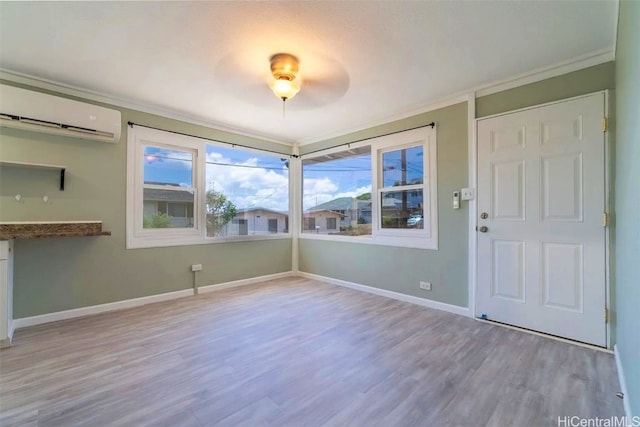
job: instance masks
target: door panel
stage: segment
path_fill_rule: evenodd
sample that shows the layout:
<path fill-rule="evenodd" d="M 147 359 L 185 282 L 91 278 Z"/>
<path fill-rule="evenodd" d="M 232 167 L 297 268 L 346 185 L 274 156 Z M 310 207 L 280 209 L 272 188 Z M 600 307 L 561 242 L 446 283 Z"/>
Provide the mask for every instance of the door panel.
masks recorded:
<path fill-rule="evenodd" d="M 516 220 L 520 221 L 524 220 L 524 206 L 525 198 L 524 175 L 524 161 L 515 161 L 513 162 L 505 162 L 496 164 L 492 164 L 492 177 L 493 183 L 491 196 L 493 201 L 493 216 L 498 219 L 507 220 Z"/>
<path fill-rule="evenodd" d="M 582 303 L 583 287 L 583 245 L 542 242 L 542 279 L 543 305 L 548 308 L 567 310 L 582 313 L 583 309 Z M 555 286 L 556 283 L 562 283 L 566 286 Z"/>
<path fill-rule="evenodd" d="M 519 302 L 525 302 L 524 275 L 525 268 L 524 263 L 524 242 L 520 241 L 503 241 L 495 240 L 493 243 L 493 279 L 492 277 L 493 289 L 492 296 Z"/>
<path fill-rule="evenodd" d="M 582 209 L 583 205 L 582 192 L 583 187 L 582 176 L 582 153 L 575 153 L 542 159 L 542 178 L 541 201 L 544 221 L 582 221 Z"/>
<path fill-rule="evenodd" d="M 605 210 L 604 134 L 600 126 L 604 115 L 604 93 L 477 121 L 478 149 L 478 223 L 479 229 L 478 238 L 478 257 L 476 311 L 490 319 L 602 346 L 606 346 L 606 326 L 604 318 L 606 281 L 605 260 L 605 230 L 602 224 L 602 215 Z"/>

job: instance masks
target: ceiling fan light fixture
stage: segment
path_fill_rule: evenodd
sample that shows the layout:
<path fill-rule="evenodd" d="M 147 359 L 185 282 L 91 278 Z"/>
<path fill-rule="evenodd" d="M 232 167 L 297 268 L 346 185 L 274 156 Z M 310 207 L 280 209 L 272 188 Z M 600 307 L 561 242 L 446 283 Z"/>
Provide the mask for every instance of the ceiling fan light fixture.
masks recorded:
<path fill-rule="evenodd" d="M 296 80 L 289 80 L 282 78 L 280 79 L 274 79 L 270 84 L 271 89 L 277 97 L 285 101 L 294 97 L 300 90 L 300 86 Z"/>
<path fill-rule="evenodd" d="M 297 76 L 299 69 L 299 61 L 295 56 L 284 53 L 279 53 L 270 58 L 271 71 L 273 79 L 269 84 L 271 89 L 277 97 L 285 101 L 294 97 L 300 91 L 300 82 Z"/>

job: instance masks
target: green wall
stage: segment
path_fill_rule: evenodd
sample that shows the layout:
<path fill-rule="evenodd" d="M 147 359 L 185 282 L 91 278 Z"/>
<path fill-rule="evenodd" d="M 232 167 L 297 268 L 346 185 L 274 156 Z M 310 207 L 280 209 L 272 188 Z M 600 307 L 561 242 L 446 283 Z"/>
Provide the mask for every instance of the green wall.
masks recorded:
<path fill-rule="evenodd" d="M 410 128 L 436 121 L 437 127 L 438 208 L 439 247 L 437 251 L 353 243 L 300 239 L 299 270 L 306 272 L 431 299 L 450 304 L 467 307 L 468 303 L 467 249 L 468 245 L 468 202 L 462 202 L 460 210 L 451 209 L 452 192 L 468 185 L 468 151 L 467 103 L 465 102 L 434 111 L 309 146 L 304 146 L 301 153 L 337 144 Z M 418 288 L 418 281 L 432 281 L 432 291 L 426 292 Z"/>
<path fill-rule="evenodd" d="M 449 107 L 309 145 L 301 147 L 302 154 L 336 145 L 410 128 L 433 121 L 437 122 L 439 246 L 439 251 L 411 249 L 364 244 L 301 239 L 299 247 L 299 267 L 301 271 L 344 280 L 464 307 L 468 306 L 468 204 L 463 201 L 460 210 L 451 209 L 452 191 L 468 186 L 467 103 L 461 103 Z M 614 88 L 614 65 L 612 61 L 600 65 L 478 98 L 476 102 L 476 116 L 481 117 L 603 90 Z M 417 288 L 420 280 L 433 282 L 433 290 L 428 293 Z"/>
<path fill-rule="evenodd" d="M 125 125 L 122 142 L 115 145 L 3 129 L 0 158 L 66 165 L 68 169 L 67 190 L 58 192 L 56 175 L 51 172 L 2 168 L 0 190 L 0 220 L 61 220 L 102 219 L 105 228 L 114 234 L 110 237 L 77 238 L 17 241 L 14 310 L 16 318 L 190 288 L 192 277 L 189 268 L 192 263 L 202 263 L 204 268 L 198 279 L 201 286 L 291 270 L 291 239 L 164 248 L 125 250 L 126 130 Z M 463 202 L 460 210 L 451 209 L 452 192 L 468 185 L 468 130 L 467 103 L 462 103 L 301 147 L 301 153 L 436 122 L 438 135 L 438 185 L 439 247 L 437 251 L 344 242 L 299 239 L 299 270 L 412 295 L 464 307 L 468 306 L 468 204 Z M 576 72 L 479 98 L 475 101 L 479 117 L 614 87 L 614 68 L 611 62 Z M 121 108 L 124 123 L 130 120 L 149 125 L 264 148 L 289 151 L 290 147 L 193 125 L 153 115 Z M 427 292 L 417 289 L 420 280 L 433 282 L 433 291 Z M 22 193 L 24 204 L 16 203 L 12 196 Z M 46 193 L 51 202 L 45 205 L 41 199 Z"/>
<path fill-rule="evenodd" d="M 199 275 L 199 285 L 208 285 L 282 272 L 291 271 L 291 239 L 233 243 L 216 243 L 191 246 L 125 250 L 125 221 L 127 121 L 229 141 L 250 146 L 291 152 L 291 147 L 207 128 L 136 111 L 105 105 L 122 111 L 123 135 L 118 145 L 49 135 L 4 128 L 0 128 L 0 159 L 63 165 L 67 167 L 65 191 L 60 191 L 57 172 L 8 168 L 0 168 L 0 221 L 59 220 L 102 220 L 104 229 L 113 232 L 111 237 L 95 237 L 17 240 L 15 245 L 14 286 L 14 318 L 19 318 L 186 289 L 192 286 L 191 264 L 201 263 L 204 269 Z M 17 193 L 23 196 L 22 203 L 17 203 L 14 198 Z M 49 204 L 42 201 L 43 195 L 49 195 Z"/>
<path fill-rule="evenodd" d="M 605 89 L 614 89 L 614 62 L 608 62 L 602 64 L 518 87 L 497 93 L 477 98 L 476 103 L 476 114 L 478 118 L 540 104 L 546 103 L 595 92 Z"/>
<path fill-rule="evenodd" d="M 615 207 L 616 237 L 617 347 L 626 379 L 627 391 L 625 398 L 633 415 L 640 416 L 640 271 L 637 264 L 640 259 L 640 203 L 636 193 L 640 181 L 640 1 L 620 1 L 615 77 L 617 90 L 616 103 L 616 174 L 615 178 L 616 198 Z"/>

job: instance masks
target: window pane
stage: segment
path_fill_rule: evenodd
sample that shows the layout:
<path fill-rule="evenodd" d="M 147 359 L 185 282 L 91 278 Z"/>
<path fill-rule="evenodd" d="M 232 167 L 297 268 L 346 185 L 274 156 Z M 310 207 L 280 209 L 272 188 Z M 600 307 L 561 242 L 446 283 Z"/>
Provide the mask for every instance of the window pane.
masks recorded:
<path fill-rule="evenodd" d="M 424 228 L 423 195 L 423 189 L 418 190 L 392 191 L 381 193 L 381 227 L 389 229 L 408 228 L 415 228 L 420 229 Z"/>
<path fill-rule="evenodd" d="M 179 190 L 179 186 L 174 186 L 178 189 L 165 189 L 143 188 L 143 228 L 190 228 L 194 227 L 194 218 L 193 214 L 194 198 L 194 193 L 186 190 Z"/>
<path fill-rule="evenodd" d="M 185 187 L 193 187 L 193 152 L 178 150 L 172 150 L 150 146 L 144 147 L 144 183 L 155 185 L 169 185 Z"/>
<path fill-rule="evenodd" d="M 383 187 L 391 187 L 404 185 L 423 184 L 423 146 L 410 147 L 411 148 L 387 152 L 382 154 L 382 165 Z"/>
<path fill-rule="evenodd" d="M 213 145 L 206 145 L 206 197 L 207 237 L 222 237 L 248 235 L 264 235 L 278 233 L 288 233 L 289 187 L 289 158 L 284 158 Z"/>
<path fill-rule="evenodd" d="M 369 146 L 342 152 L 303 160 L 303 233 L 309 233 L 360 236 L 371 236 L 371 151 Z"/>

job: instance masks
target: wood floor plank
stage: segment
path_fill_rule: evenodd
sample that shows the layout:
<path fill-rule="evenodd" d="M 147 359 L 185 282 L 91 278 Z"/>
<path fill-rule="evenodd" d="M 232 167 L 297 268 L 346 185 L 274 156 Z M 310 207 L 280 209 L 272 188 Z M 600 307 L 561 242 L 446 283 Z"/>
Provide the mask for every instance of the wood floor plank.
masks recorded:
<path fill-rule="evenodd" d="M 613 356 L 605 353 L 480 322 L 460 316 L 306 279 L 289 278 L 44 325 L 16 331 L 13 347 L 0 351 L 0 425 L 5 426 L 301 426 L 401 426 L 556 426 L 558 416 L 607 417 L 623 415 Z"/>

